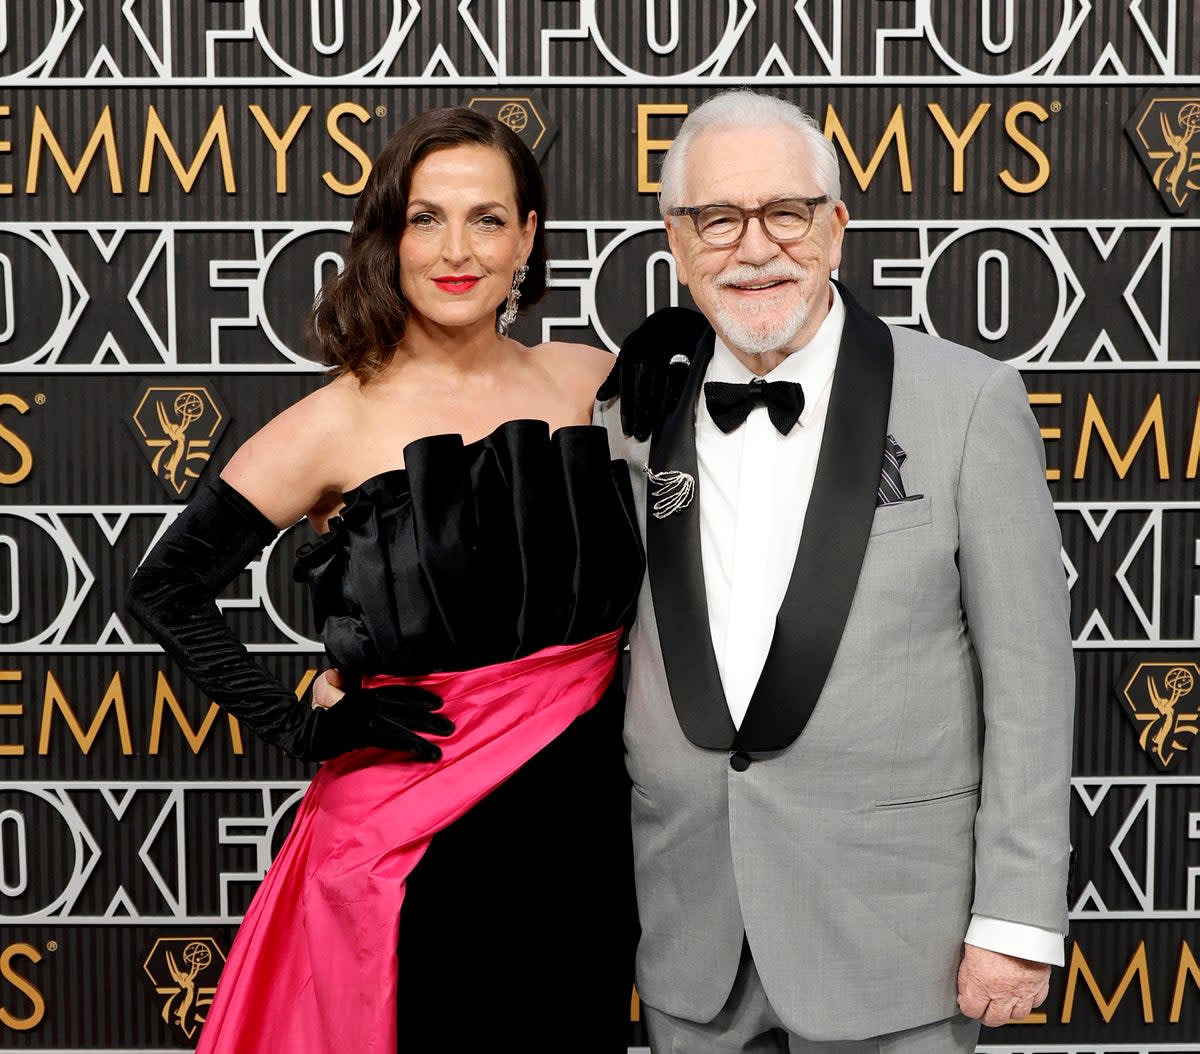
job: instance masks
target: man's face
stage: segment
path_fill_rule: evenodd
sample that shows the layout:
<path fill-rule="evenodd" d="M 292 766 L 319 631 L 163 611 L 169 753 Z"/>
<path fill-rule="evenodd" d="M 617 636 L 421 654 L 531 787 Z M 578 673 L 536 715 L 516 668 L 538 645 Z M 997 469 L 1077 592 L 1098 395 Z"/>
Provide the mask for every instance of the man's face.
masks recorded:
<path fill-rule="evenodd" d="M 842 237 L 848 214 L 842 201 L 818 205 L 810 232 L 801 240 L 780 245 L 768 239 L 758 219 L 750 219 L 740 243 L 724 248 L 712 248 L 700 240 L 690 216 L 668 217 L 667 232 L 680 280 L 690 288 L 694 300 L 728 346 L 743 356 L 786 354 L 807 343 L 829 311 L 829 273 L 840 264 Z M 788 128 L 709 129 L 692 140 L 686 159 L 682 205 L 732 204 L 748 209 L 782 198 L 815 198 L 823 193 L 810 172 L 804 139 Z"/>

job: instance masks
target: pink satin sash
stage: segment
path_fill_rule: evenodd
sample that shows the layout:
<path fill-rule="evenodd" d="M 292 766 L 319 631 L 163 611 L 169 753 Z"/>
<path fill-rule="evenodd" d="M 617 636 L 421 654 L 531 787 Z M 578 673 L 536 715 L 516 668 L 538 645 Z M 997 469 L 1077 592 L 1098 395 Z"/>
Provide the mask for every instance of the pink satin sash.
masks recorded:
<path fill-rule="evenodd" d="M 407 879 L 435 833 L 454 821 L 596 704 L 614 675 L 620 630 L 578 645 L 555 646 L 513 661 L 472 670 L 408 678 L 375 677 L 370 684 L 415 683 L 437 692 L 457 730 L 441 743 L 444 757 L 436 764 L 413 762 L 376 748 L 358 750 L 323 764 L 305 795 L 293 827 L 249 907 L 228 958 L 197 1047 L 198 1054 L 392 1054 L 397 1048 L 395 1005 L 399 916 Z"/>

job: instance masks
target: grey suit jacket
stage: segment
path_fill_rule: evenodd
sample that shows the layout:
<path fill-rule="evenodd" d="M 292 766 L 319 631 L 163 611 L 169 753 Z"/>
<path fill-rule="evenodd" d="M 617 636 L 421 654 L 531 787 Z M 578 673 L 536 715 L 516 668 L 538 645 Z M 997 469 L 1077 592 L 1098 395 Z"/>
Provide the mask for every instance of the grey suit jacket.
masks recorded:
<path fill-rule="evenodd" d="M 597 407 L 614 455 L 627 459 L 646 534 L 649 570 L 632 633 L 626 732 L 641 926 L 637 978 L 643 1000 L 668 1013 L 699 1022 L 715 1017 L 729 995 L 745 934 L 770 1001 L 790 1031 L 817 1040 L 858 1039 L 921 1025 L 956 1013 L 955 974 L 971 912 L 1065 932 L 1073 672 L 1066 586 L 1057 525 L 1046 486 L 1041 439 L 1016 370 L 967 349 L 883 323 L 863 311 L 843 289 L 847 315 L 818 469 L 794 573 L 777 621 L 771 652 L 741 728 L 735 732 L 724 701 L 709 634 L 699 546 L 699 490 L 691 507 L 660 520 L 646 515 L 646 467 L 696 472 L 693 415 L 713 336 L 701 339 L 681 405 L 648 445 L 622 435 L 615 402 Z M 908 452 L 902 477 L 912 501 L 876 508 L 876 490 L 887 432 Z"/>

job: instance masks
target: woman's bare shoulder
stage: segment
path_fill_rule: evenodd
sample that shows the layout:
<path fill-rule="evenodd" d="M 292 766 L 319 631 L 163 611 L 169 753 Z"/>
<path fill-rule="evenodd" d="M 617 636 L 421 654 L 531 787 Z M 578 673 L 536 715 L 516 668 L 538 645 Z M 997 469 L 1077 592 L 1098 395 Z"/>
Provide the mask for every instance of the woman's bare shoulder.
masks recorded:
<path fill-rule="evenodd" d="M 592 395 L 607 376 L 615 361 L 615 356 L 607 350 L 584 344 L 556 341 L 544 343 L 529 350 L 540 357 L 549 368 L 574 386 L 578 384 Z"/>
<path fill-rule="evenodd" d="M 330 441 L 340 438 L 356 419 L 361 398 L 359 383 L 354 378 L 347 375 L 336 378 L 283 410 L 263 427 L 250 441 L 255 444 L 297 451 L 300 457 L 307 458 L 327 447 Z"/>
<path fill-rule="evenodd" d="M 358 382 L 352 377 L 342 375 L 281 411 L 241 446 L 220 474 L 276 523 L 289 523 L 326 501 L 331 493 L 341 493 L 345 451 L 353 440 L 355 423 L 359 416 L 360 398 Z"/>

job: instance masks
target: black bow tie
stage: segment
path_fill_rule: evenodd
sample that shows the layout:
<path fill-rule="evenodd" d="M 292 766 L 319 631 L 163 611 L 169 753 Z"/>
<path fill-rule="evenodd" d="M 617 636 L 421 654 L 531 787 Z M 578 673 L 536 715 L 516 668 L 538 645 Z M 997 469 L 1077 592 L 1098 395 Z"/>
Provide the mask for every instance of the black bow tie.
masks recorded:
<path fill-rule="evenodd" d="M 742 425 L 753 408 L 758 405 L 765 405 L 772 423 L 781 434 L 787 435 L 797 422 L 804 408 L 804 397 L 802 387 L 798 382 L 780 381 L 770 382 L 757 378 L 747 383 L 706 382 L 703 386 L 708 410 L 714 422 L 723 433 L 729 433 Z"/>

